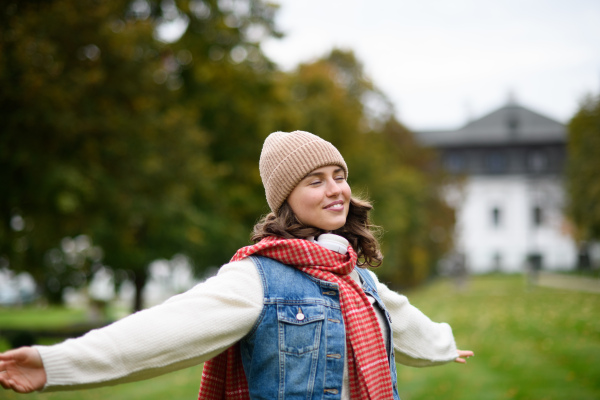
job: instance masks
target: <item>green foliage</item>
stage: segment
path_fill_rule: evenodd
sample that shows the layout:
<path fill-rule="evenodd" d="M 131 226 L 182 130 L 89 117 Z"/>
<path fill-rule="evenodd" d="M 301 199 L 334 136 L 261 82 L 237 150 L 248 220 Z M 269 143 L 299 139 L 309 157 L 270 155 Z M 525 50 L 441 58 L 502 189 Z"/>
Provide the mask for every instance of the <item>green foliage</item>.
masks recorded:
<path fill-rule="evenodd" d="M 58 0 L 48 2 L 6 2 L 2 5 L 0 80 L 3 90 L 0 99 L 0 119 L 3 125 L 0 146 L 0 184 L 10 191 L 0 199 L 0 252 L 14 269 L 27 269 L 44 286 L 50 299 L 59 300 L 63 288 L 74 281 L 67 276 L 59 281 L 46 264 L 48 250 L 57 246 L 63 237 L 87 234 L 104 249 L 105 264 L 128 271 L 140 292 L 145 282 L 148 262 L 184 251 L 203 266 L 223 261 L 237 247 L 246 243 L 250 211 L 256 216 L 260 180 L 248 173 L 248 159 L 258 159 L 259 132 L 252 90 L 261 95 L 261 78 L 269 66 L 249 31 L 260 29 L 264 36 L 274 34 L 271 5 L 251 0 L 244 9 L 225 2 L 132 2 L 125 0 L 109 2 Z M 175 19 L 189 22 L 185 35 L 175 44 L 155 39 L 158 28 Z M 254 144 L 238 164 L 232 162 L 248 143 Z M 135 307 L 141 308 L 139 295 Z"/>
<path fill-rule="evenodd" d="M 590 96 L 583 101 L 580 109 L 571 120 L 568 126 L 567 190 L 569 198 L 568 212 L 576 227 L 577 236 L 582 240 L 600 240 L 600 158 L 598 154 L 600 147 L 600 96 Z"/>
<path fill-rule="evenodd" d="M 8 165 L 1 179 L 11 191 L 2 201 L 3 233 L 2 252 L 8 255 L 13 268 L 26 268 L 44 283 L 50 295 L 59 293 L 68 282 L 52 285 L 46 269 L 42 268 L 45 252 L 65 236 L 87 233 L 96 238 L 106 252 L 106 262 L 110 265 L 129 268 L 143 277 L 145 265 L 181 236 L 162 229 L 165 223 L 176 223 L 185 210 L 173 202 L 185 203 L 185 198 L 176 193 L 178 182 L 167 174 L 198 175 L 203 171 L 198 165 L 179 165 L 179 149 L 203 149 L 201 132 L 190 121 L 187 111 L 165 106 L 174 97 L 165 85 L 157 85 L 152 77 L 163 68 L 160 44 L 152 39 L 153 25 L 150 21 L 127 16 L 128 2 L 56 1 L 42 4 L 18 3 L 9 4 L 4 11 L 8 18 L 4 27 L 3 52 L 5 56 L 0 75 L 3 87 L 11 88 L 2 94 L 2 119 L 6 125 L 2 135 L 3 161 Z M 19 216 L 27 222 L 21 232 L 9 231 L 7 221 Z M 110 234 L 102 228 L 110 221 Z"/>

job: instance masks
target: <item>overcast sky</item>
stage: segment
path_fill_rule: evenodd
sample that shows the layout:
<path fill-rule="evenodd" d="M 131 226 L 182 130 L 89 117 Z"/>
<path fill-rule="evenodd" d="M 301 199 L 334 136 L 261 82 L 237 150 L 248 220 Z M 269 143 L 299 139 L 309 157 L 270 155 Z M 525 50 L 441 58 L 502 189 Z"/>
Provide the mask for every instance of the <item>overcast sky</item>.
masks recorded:
<path fill-rule="evenodd" d="M 396 107 L 398 118 L 412 129 L 439 129 L 460 127 L 471 118 L 481 116 L 505 104 L 511 91 L 520 104 L 564 123 L 570 119 L 585 93 L 600 93 L 600 0 L 380 0 L 277 0 L 281 6 L 276 20 L 278 27 L 287 35 L 281 40 L 268 40 L 263 47 L 267 55 L 286 70 L 324 55 L 334 47 L 353 50 L 364 65 L 367 73 L 378 87 L 386 93 Z"/>

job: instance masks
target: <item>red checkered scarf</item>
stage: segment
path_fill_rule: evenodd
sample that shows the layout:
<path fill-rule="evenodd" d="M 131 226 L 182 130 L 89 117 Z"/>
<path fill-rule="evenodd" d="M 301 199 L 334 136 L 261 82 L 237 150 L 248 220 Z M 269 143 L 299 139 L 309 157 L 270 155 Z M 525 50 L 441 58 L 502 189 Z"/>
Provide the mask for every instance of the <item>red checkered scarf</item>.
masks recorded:
<path fill-rule="evenodd" d="M 357 255 L 350 245 L 346 255 L 339 254 L 307 240 L 299 239 L 283 239 L 269 236 L 254 245 L 242 248 L 236 252 L 231 261 L 238 261 L 254 254 L 264 256 L 294 267 L 320 280 L 337 283 L 340 288 L 340 304 L 346 328 L 346 338 L 350 387 L 350 398 L 355 399 L 394 399 L 388 358 L 379 324 L 371 304 L 363 291 L 350 275 L 357 261 Z M 236 344 L 220 355 L 206 362 L 203 370 L 199 396 L 199 400 L 250 400 L 248 386 L 242 364 L 239 345 Z"/>

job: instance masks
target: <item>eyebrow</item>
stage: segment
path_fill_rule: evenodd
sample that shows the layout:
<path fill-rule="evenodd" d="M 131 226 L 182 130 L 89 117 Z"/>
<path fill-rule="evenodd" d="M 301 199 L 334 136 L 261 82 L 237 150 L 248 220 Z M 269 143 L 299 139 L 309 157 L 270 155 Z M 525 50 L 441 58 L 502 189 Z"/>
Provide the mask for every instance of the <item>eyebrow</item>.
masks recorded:
<path fill-rule="evenodd" d="M 326 174 L 323 172 L 315 172 L 313 171 L 305 176 L 303 179 L 303 180 L 310 177 L 317 176 L 321 177 L 322 176 Z M 332 172 L 335 174 L 341 172 L 339 171 L 343 171 L 343 167 L 342 169 L 341 167 L 336 169 Z"/>

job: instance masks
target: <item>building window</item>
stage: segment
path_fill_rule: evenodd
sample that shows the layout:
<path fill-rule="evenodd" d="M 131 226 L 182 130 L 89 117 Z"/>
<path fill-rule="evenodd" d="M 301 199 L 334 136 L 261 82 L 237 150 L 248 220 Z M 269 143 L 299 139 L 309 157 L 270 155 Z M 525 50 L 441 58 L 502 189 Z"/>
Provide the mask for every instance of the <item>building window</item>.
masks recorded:
<path fill-rule="evenodd" d="M 548 158 L 546 154 L 540 150 L 534 150 L 529 153 L 527 159 L 528 170 L 532 172 L 542 172 L 546 170 L 548 165 Z"/>
<path fill-rule="evenodd" d="M 533 208 L 532 216 L 533 218 L 533 223 L 534 227 L 539 227 L 543 225 L 544 221 L 544 216 L 543 209 L 539 206 L 537 206 Z"/>
<path fill-rule="evenodd" d="M 451 172 L 456 173 L 464 171 L 466 164 L 464 155 L 459 153 L 452 152 L 446 154 L 444 158 L 444 164 L 446 169 Z"/>
<path fill-rule="evenodd" d="M 543 258 L 542 254 L 538 253 L 529 253 L 527 257 L 527 262 L 529 270 L 532 272 L 540 271 L 543 267 Z"/>
<path fill-rule="evenodd" d="M 506 153 L 498 151 L 492 151 L 487 154 L 485 158 L 485 167 L 487 172 L 492 173 L 502 173 L 507 171 L 508 167 L 508 161 Z"/>
<path fill-rule="evenodd" d="M 494 207 L 491 211 L 491 218 L 492 226 L 496 228 L 500 227 L 501 225 L 502 214 L 500 208 L 496 207 Z"/>
<path fill-rule="evenodd" d="M 495 252 L 492 256 L 492 266 L 493 270 L 498 272 L 502 270 L 502 266 L 503 258 L 501 253 L 499 252 Z"/>

